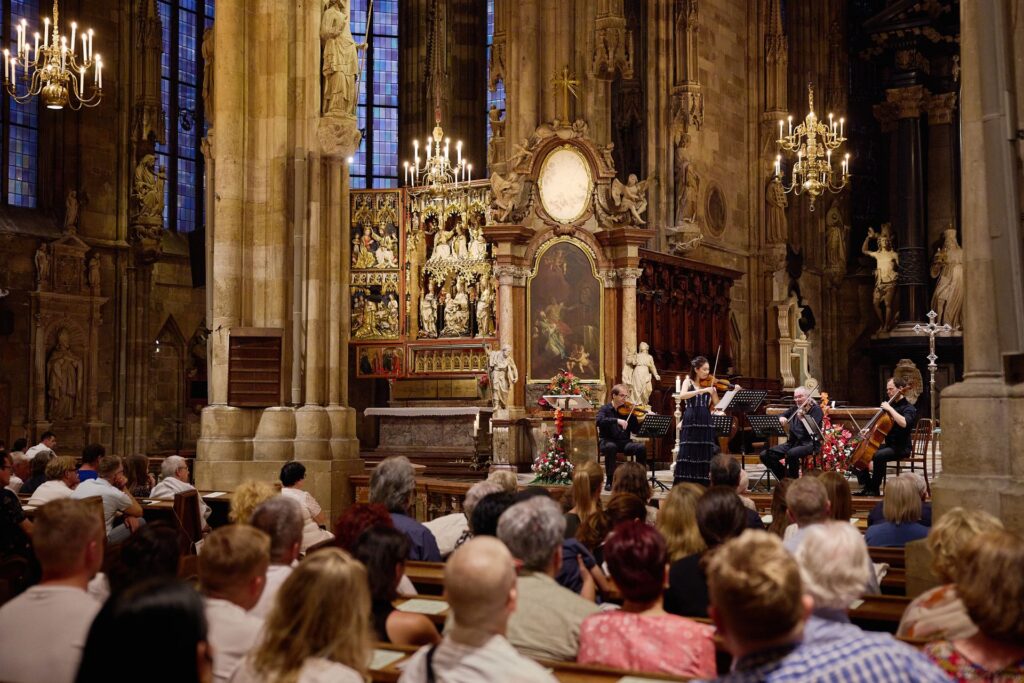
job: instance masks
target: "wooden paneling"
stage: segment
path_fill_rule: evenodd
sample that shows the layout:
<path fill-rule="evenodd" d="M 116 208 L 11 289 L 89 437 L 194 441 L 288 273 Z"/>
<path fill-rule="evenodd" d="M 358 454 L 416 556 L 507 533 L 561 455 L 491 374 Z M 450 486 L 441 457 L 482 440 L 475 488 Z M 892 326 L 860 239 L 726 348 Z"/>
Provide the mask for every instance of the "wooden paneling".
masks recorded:
<path fill-rule="evenodd" d="M 237 328 L 232 330 L 229 343 L 228 404 L 237 407 L 266 407 L 281 405 L 282 330 L 265 328 Z"/>

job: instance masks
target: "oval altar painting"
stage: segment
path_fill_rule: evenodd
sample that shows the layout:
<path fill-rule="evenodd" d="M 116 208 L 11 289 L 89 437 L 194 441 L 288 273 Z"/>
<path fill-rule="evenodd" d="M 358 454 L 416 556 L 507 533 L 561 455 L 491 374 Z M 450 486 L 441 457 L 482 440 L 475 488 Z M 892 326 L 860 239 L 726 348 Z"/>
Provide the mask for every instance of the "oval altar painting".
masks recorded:
<path fill-rule="evenodd" d="M 592 182 L 589 164 L 580 152 L 571 145 L 564 145 L 549 153 L 543 163 L 538 180 L 540 198 L 545 210 L 551 218 L 561 223 L 570 223 L 578 219 L 588 208 L 592 191 Z"/>

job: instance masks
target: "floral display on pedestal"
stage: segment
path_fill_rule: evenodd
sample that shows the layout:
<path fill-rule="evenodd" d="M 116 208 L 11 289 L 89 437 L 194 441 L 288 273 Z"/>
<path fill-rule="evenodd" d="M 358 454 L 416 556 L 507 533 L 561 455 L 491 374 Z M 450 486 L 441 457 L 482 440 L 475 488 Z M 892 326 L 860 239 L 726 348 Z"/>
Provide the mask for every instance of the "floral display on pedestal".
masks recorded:
<path fill-rule="evenodd" d="M 822 470 L 829 471 L 845 472 L 849 470 L 851 457 L 861 439 L 845 427 L 842 423 L 833 424 L 829 412 L 828 394 L 823 392 L 820 404 L 823 411 L 821 430 L 823 438 L 821 450 Z"/>
<path fill-rule="evenodd" d="M 570 371 L 562 371 L 553 376 L 543 393 L 547 395 L 570 396 L 580 396 L 595 406 L 597 405 L 592 394 L 591 388 Z M 538 405 L 544 408 L 554 408 L 543 398 L 538 399 Z"/>
<path fill-rule="evenodd" d="M 531 484 L 567 485 L 572 482 L 573 466 L 566 456 L 564 446 L 563 423 L 562 410 L 555 410 L 555 432 L 549 439 L 549 445 L 547 451 L 535 459 L 531 469 L 537 475 Z"/>

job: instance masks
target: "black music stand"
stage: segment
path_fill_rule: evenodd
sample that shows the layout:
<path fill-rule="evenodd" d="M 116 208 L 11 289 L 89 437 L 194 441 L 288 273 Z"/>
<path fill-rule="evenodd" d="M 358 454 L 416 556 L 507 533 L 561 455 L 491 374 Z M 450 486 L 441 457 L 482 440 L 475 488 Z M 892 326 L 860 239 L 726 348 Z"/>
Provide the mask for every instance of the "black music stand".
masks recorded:
<path fill-rule="evenodd" d="M 656 439 L 663 438 L 669 431 L 672 426 L 673 416 L 648 413 L 644 418 L 638 431 L 635 436 Z M 669 490 L 669 487 L 657 480 L 655 475 L 656 467 L 656 456 L 657 448 L 654 448 L 652 443 L 652 452 L 648 455 L 651 471 L 651 481 L 652 488 L 659 487 L 663 490 Z"/>
<path fill-rule="evenodd" d="M 785 437 L 786 433 L 779 420 L 780 415 L 749 415 L 747 418 L 753 434 L 758 438 L 763 438 L 767 444 L 771 436 L 780 436 Z M 752 492 L 763 481 L 765 480 L 766 490 L 770 490 L 771 486 L 771 470 L 765 465 L 765 469 L 760 478 L 751 487 Z"/>
<path fill-rule="evenodd" d="M 763 390 L 740 390 L 734 396 L 728 407 L 736 411 L 739 415 L 738 427 L 737 428 L 740 439 L 742 462 L 745 463 L 746 449 L 746 440 L 743 433 L 744 429 L 743 421 L 749 414 L 757 411 L 766 398 L 768 392 Z M 749 420 L 746 421 L 750 424 Z"/>
<path fill-rule="evenodd" d="M 728 415 L 720 415 L 712 414 L 711 416 L 712 424 L 718 436 L 725 437 L 729 435 L 732 429 L 732 416 Z"/>

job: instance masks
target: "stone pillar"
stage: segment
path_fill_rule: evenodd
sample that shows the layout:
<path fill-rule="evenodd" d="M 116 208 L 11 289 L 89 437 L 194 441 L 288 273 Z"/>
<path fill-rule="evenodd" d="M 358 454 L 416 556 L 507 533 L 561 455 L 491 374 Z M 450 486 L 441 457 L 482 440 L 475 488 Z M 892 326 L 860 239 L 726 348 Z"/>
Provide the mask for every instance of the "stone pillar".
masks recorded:
<path fill-rule="evenodd" d="M 954 124 L 956 118 L 957 92 L 949 92 L 931 96 L 926 103 L 929 129 L 929 148 L 927 178 L 927 212 L 928 218 L 926 246 L 930 247 L 939 242 L 945 229 L 958 226 L 957 191 L 959 129 Z"/>
<path fill-rule="evenodd" d="M 638 268 L 621 268 L 616 271 L 621 286 L 621 313 L 622 317 L 621 340 L 621 346 L 623 358 L 637 351 L 637 326 L 636 303 L 637 280 L 642 275 L 642 270 Z"/>
<path fill-rule="evenodd" d="M 928 259 L 924 215 L 924 191 L 920 116 L 928 94 L 923 86 L 916 85 L 887 90 L 887 102 L 895 105 L 898 120 L 896 137 L 897 151 L 897 165 L 894 170 L 897 196 L 896 213 L 893 220 L 899 257 L 898 309 L 900 313 L 900 329 L 911 335 L 914 323 L 924 320 L 927 312 Z"/>
<path fill-rule="evenodd" d="M 496 0 L 496 14 L 504 5 L 509 27 L 515 32 L 515 39 L 507 42 L 505 50 L 507 55 L 506 65 L 513 65 L 506 69 L 506 137 L 513 145 L 532 135 L 539 123 L 539 103 L 545 88 L 545 75 L 539 73 L 540 36 L 541 28 L 540 19 L 539 0 Z"/>

